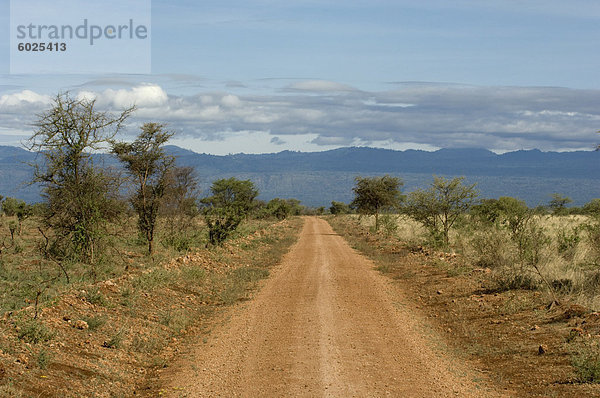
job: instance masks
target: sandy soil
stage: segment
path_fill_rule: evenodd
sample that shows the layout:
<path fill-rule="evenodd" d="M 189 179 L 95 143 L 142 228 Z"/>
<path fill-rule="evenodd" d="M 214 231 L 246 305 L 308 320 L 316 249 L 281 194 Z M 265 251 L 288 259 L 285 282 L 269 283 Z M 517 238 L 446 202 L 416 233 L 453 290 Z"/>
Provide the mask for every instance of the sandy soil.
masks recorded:
<path fill-rule="evenodd" d="M 488 397 L 497 395 L 479 380 L 480 376 L 450 355 L 409 300 L 383 276 L 373 269 L 373 264 L 350 248 L 340 236 L 336 235 L 326 221 L 315 218 L 307 218 L 299 240 L 253 299 L 233 309 L 230 318 L 214 330 L 205 343 L 200 342 L 191 355 L 170 367 L 161 380 L 162 396 L 213 397 L 219 396 L 236 397 L 386 397 Z"/>

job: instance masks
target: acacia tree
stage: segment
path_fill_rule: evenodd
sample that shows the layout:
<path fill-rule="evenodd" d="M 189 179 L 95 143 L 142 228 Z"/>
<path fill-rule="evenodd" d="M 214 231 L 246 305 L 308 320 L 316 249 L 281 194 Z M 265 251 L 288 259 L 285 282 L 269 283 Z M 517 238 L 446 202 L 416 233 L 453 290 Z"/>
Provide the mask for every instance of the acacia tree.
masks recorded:
<path fill-rule="evenodd" d="M 409 194 L 405 210 L 410 217 L 423 224 L 432 234 L 436 238 L 440 237 L 447 246 L 449 242 L 449 232 L 452 227 L 461 214 L 465 213 L 471 206 L 478 195 L 475 189 L 476 184 L 468 185 L 463 185 L 464 177 L 455 178 L 450 181 L 442 177 L 434 177 L 434 180 L 428 189 L 419 189 Z"/>
<path fill-rule="evenodd" d="M 379 214 L 386 209 L 393 209 L 399 207 L 404 198 L 400 192 L 400 187 L 404 184 L 399 178 L 387 175 L 380 177 L 355 177 L 356 184 L 353 189 L 355 197 L 351 204 L 352 207 L 356 208 L 359 213 L 364 214 L 375 215 L 375 230 L 379 230 Z"/>
<path fill-rule="evenodd" d="M 160 214 L 165 217 L 167 232 L 162 242 L 179 250 L 189 249 L 190 241 L 189 232 L 193 226 L 193 219 L 198 213 L 198 209 L 196 204 L 198 189 L 198 180 L 193 167 L 174 167 L 167 172 L 165 194 L 163 198 L 160 210 Z"/>
<path fill-rule="evenodd" d="M 138 215 L 138 228 L 148 245 L 148 253 L 152 255 L 154 235 L 157 217 L 168 183 L 168 173 L 174 163 L 174 157 L 166 154 L 162 146 L 166 143 L 173 134 L 164 130 L 165 125 L 156 123 L 145 123 L 141 128 L 141 132 L 133 143 L 113 142 L 112 151 L 124 165 L 136 182 L 137 188 L 131 200 L 134 209 Z"/>
<path fill-rule="evenodd" d="M 255 199 L 258 195 L 258 191 L 250 180 L 240 180 L 233 177 L 227 179 L 221 179 L 213 182 L 211 189 L 212 196 L 202 199 L 201 203 L 205 205 L 204 215 L 209 231 L 209 239 L 212 244 L 221 244 L 239 225 L 242 221 L 249 213 L 252 208 Z"/>
<path fill-rule="evenodd" d="M 116 115 L 108 112 L 101 112 L 95 109 L 95 100 L 71 98 L 68 93 L 56 95 L 52 108 L 39 116 L 35 124 L 36 130 L 26 144 L 27 149 L 36 151 L 41 159 L 34 167 L 33 183 L 40 183 L 43 188 L 43 195 L 47 202 L 43 216 L 43 223 L 52 232 L 47 237 L 45 254 L 55 260 L 70 258 L 95 264 L 105 225 L 118 214 L 118 185 L 110 173 L 95 166 L 92 152 L 105 149 L 108 142 L 116 135 L 129 115 L 134 111 L 134 107 L 129 108 Z"/>
<path fill-rule="evenodd" d="M 572 199 L 568 197 L 561 195 L 557 193 L 553 193 L 551 196 L 552 198 L 550 202 L 549 201 L 549 206 L 551 210 L 553 215 L 561 215 L 566 213 L 566 204 L 572 203 Z"/>
<path fill-rule="evenodd" d="M 345 203 L 344 202 L 332 201 L 329 210 L 332 215 L 346 214 L 350 213 L 350 207 Z"/>

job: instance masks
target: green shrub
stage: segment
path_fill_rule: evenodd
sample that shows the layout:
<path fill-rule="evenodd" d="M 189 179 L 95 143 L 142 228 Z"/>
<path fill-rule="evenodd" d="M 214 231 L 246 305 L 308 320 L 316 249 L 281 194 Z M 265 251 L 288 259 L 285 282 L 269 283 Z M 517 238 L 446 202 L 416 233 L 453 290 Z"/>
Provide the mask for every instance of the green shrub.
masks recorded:
<path fill-rule="evenodd" d="M 88 325 L 90 331 L 93 331 L 98 329 L 104 325 L 108 319 L 104 316 L 87 316 L 82 318 L 82 320 L 86 322 Z"/>
<path fill-rule="evenodd" d="M 123 339 L 124 329 L 120 329 L 110 340 L 103 342 L 103 346 L 107 348 L 112 348 L 117 349 L 121 347 Z"/>
<path fill-rule="evenodd" d="M 98 288 L 94 287 L 90 287 L 83 295 L 83 298 L 88 302 L 92 304 L 104 306 L 106 303 L 106 301 L 104 297 Z"/>
<path fill-rule="evenodd" d="M 474 254 L 475 265 L 482 267 L 487 267 L 491 269 L 496 269 L 512 265 L 512 258 L 513 247 L 511 247 L 509 238 L 504 230 L 491 226 L 493 227 L 483 227 L 479 230 L 474 232 L 471 237 L 470 245 L 473 250 Z"/>
<path fill-rule="evenodd" d="M 565 260 L 570 261 L 574 258 L 577 246 L 581 240 L 580 233 L 580 228 L 576 227 L 568 231 L 565 229 L 560 229 L 557 234 L 557 248 L 558 252 Z"/>
<path fill-rule="evenodd" d="M 184 310 L 176 311 L 167 310 L 163 312 L 159 315 L 159 323 L 170 328 L 175 334 L 181 334 L 193 321 L 192 317 L 190 316 L 188 312 Z"/>
<path fill-rule="evenodd" d="M 171 233 L 164 237 L 161 242 L 164 247 L 171 248 L 179 252 L 186 252 L 190 250 L 193 246 L 194 242 L 196 241 L 195 237 L 187 233 L 183 232 L 179 233 L 175 232 L 176 233 Z"/>
<path fill-rule="evenodd" d="M 18 325 L 18 338 L 30 343 L 36 344 L 41 342 L 45 342 L 51 340 L 54 336 L 56 334 L 43 324 L 36 320 L 31 320 Z"/>
<path fill-rule="evenodd" d="M 539 282 L 530 275 L 511 269 L 500 272 L 494 276 L 495 290 L 499 292 L 514 290 L 535 290 L 539 288 Z"/>
<path fill-rule="evenodd" d="M 380 216 L 380 224 L 383 229 L 383 233 L 387 238 L 397 233 L 399 227 L 398 224 L 398 220 L 396 215 L 388 214 L 384 214 Z"/>
<path fill-rule="evenodd" d="M 591 223 L 585 225 L 584 228 L 586 232 L 587 240 L 593 253 L 596 262 L 600 262 L 600 217 L 595 217 Z"/>
<path fill-rule="evenodd" d="M 37 363 L 40 369 L 45 370 L 48 366 L 51 361 L 52 357 L 52 355 L 44 348 L 42 348 L 39 352 L 37 356 Z"/>
<path fill-rule="evenodd" d="M 577 378 L 580 382 L 591 383 L 596 383 L 600 382 L 600 347 L 598 341 L 584 341 L 577 345 L 571 354 L 571 363 L 574 368 Z"/>

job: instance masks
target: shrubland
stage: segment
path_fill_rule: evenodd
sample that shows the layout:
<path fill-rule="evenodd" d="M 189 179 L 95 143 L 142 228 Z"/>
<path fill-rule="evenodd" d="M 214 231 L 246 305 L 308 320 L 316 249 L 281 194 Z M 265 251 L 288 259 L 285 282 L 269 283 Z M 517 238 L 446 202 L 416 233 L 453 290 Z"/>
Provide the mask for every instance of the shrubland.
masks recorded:
<path fill-rule="evenodd" d="M 568 207 L 570 198 L 557 194 L 550 195 L 548 205 L 530 208 L 523 201 L 509 196 L 492 199 L 478 198 L 475 186 L 464 186 L 460 178 L 451 179 L 435 178 L 429 187 L 408 193 L 401 205 L 382 213 L 376 222 L 374 214 L 334 215 L 329 217 L 330 224 L 357 248 L 372 258 L 380 270 L 398 281 L 407 281 L 406 289 L 414 293 L 418 302 L 430 306 L 433 316 L 442 318 L 447 330 L 477 355 L 479 361 L 501 364 L 492 370 L 505 377 L 520 378 L 524 368 L 541 366 L 558 375 L 554 383 L 600 382 L 600 352 L 597 337 L 600 333 L 598 322 L 600 307 L 600 218 L 597 199 L 580 208 Z M 511 356 L 496 354 L 504 351 L 508 340 L 514 344 Z M 563 396 L 579 396 L 582 390 L 575 388 Z M 543 356 L 537 352 L 546 353 L 549 344 L 553 353 Z M 471 299 L 480 306 L 471 305 Z M 544 381 L 540 379 L 540 392 Z M 524 380 L 524 386 L 532 380 Z"/>
<path fill-rule="evenodd" d="M 168 365 L 186 335 L 207 333 L 212 318 L 224 307 L 246 299 L 259 280 L 265 278 L 297 236 L 301 219 L 285 220 L 301 210 L 299 202 L 292 199 L 280 200 L 286 207 L 263 204 L 256 199 L 258 192 L 251 181 L 232 178 L 213 181 L 210 197 L 201 198 L 197 189 L 197 179 L 192 169 L 178 167 L 176 159 L 166 154 L 162 147 L 172 135 L 162 124 L 145 123 L 132 143 L 114 141 L 114 137 L 134 108 L 129 108 L 116 115 L 97 111 L 94 100 L 72 98 L 67 94 L 58 94 L 52 108 L 40 116 L 28 148 L 39 152 L 40 163 L 34 165 L 34 182 L 41 184 L 43 201 L 37 204 L 28 204 L 16 198 L 0 198 L 0 396 L 36 396 L 46 391 L 67 396 L 129 396 L 150 380 L 147 376 Z M 93 152 L 110 150 L 122 162 L 123 170 L 96 164 Z"/>

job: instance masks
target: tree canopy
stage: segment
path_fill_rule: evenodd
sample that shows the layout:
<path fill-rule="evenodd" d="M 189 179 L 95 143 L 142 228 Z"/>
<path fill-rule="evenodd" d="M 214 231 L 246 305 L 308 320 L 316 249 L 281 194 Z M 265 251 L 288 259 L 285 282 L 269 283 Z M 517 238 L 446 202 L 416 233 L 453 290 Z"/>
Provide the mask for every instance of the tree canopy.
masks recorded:
<path fill-rule="evenodd" d="M 132 177 L 136 180 L 137 188 L 135 195 L 131 198 L 131 202 L 138 216 L 138 227 L 148 244 L 148 252 L 152 255 L 155 225 L 160 207 L 167 188 L 168 174 L 174 163 L 175 159 L 164 152 L 163 146 L 173 134 L 164 130 L 165 125 L 156 123 L 145 123 L 141 128 L 141 132 L 133 143 L 117 142 L 113 143 L 112 150 L 124 165 Z"/>
<path fill-rule="evenodd" d="M 375 229 L 378 230 L 379 226 L 379 214 L 384 210 L 394 209 L 400 206 L 403 199 L 400 190 L 403 183 L 399 178 L 386 175 L 379 177 L 355 177 L 355 186 L 353 189 L 355 197 L 351 204 L 359 213 L 364 214 L 375 215 Z"/>
<path fill-rule="evenodd" d="M 468 185 L 463 185 L 464 176 L 450 180 L 443 177 L 435 177 L 429 188 L 425 189 L 418 189 L 409 194 L 405 210 L 408 215 L 417 221 L 422 223 L 431 232 L 435 239 L 440 238 L 446 246 L 449 242 L 449 232 L 452 227 L 460 215 L 466 212 L 472 205 L 478 194 L 475 188 L 476 184 Z"/>

